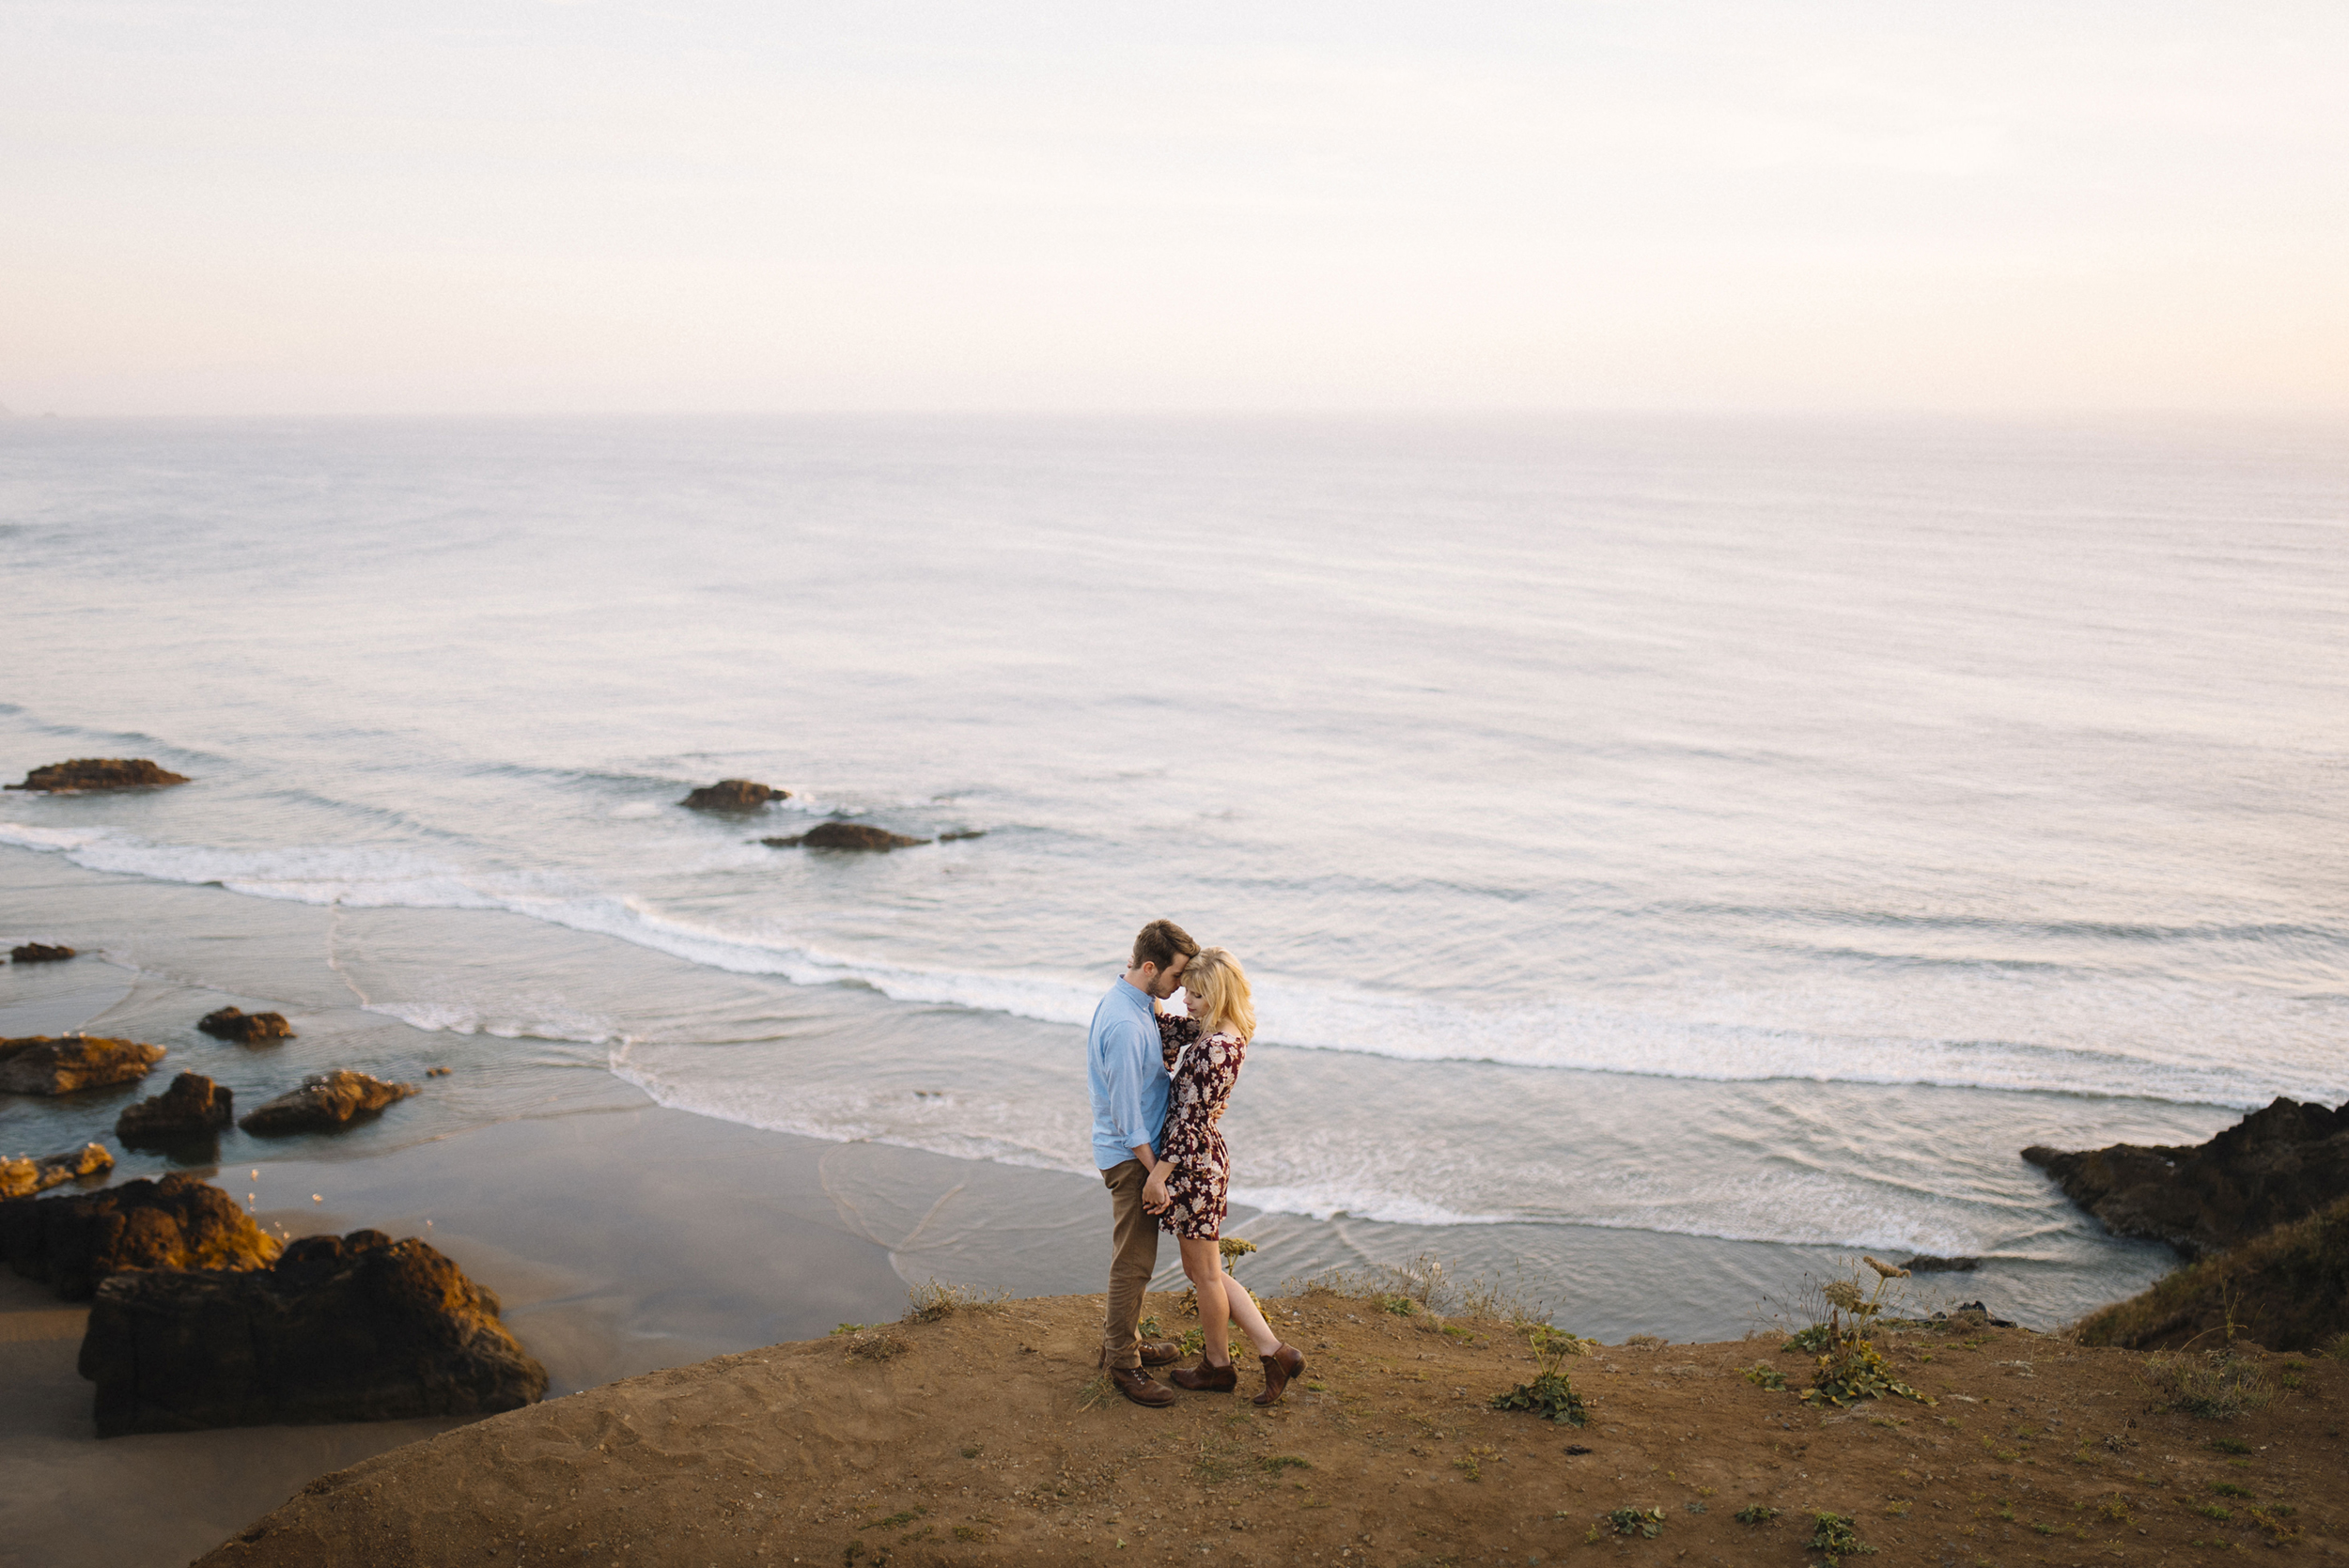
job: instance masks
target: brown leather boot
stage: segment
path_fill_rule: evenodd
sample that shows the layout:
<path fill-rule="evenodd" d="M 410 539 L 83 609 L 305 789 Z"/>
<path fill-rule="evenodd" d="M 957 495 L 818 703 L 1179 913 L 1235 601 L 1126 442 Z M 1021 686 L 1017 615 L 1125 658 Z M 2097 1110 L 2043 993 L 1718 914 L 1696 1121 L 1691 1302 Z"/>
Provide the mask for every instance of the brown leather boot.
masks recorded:
<path fill-rule="evenodd" d="M 1260 1357 L 1266 1377 L 1266 1388 L 1252 1401 L 1254 1405 L 1268 1406 L 1281 1401 L 1288 1382 L 1301 1375 L 1305 1365 L 1304 1357 L 1294 1347 L 1283 1342 L 1272 1356 Z"/>
<path fill-rule="evenodd" d="M 1161 1408 L 1176 1404 L 1176 1396 L 1173 1390 L 1159 1383 L 1140 1368 L 1112 1368 L 1106 1373 L 1112 1385 L 1129 1401 L 1147 1407 Z"/>
<path fill-rule="evenodd" d="M 1182 1358 L 1182 1351 L 1175 1343 L 1161 1341 L 1143 1341 L 1139 1346 L 1141 1358 L 1143 1366 L 1161 1366 L 1173 1364 Z"/>
<path fill-rule="evenodd" d="M 1228 1362 L 1219 1368 L 1207 1363 L 1204 1359 L 1196 1368 L 1178 1368 L 1167 1374 L 1169 1381 L 1178 1388 L 1192 1391 L 1229 1391 L 1237 1388 L 1237 1378 L 1236 1367 Z"/>

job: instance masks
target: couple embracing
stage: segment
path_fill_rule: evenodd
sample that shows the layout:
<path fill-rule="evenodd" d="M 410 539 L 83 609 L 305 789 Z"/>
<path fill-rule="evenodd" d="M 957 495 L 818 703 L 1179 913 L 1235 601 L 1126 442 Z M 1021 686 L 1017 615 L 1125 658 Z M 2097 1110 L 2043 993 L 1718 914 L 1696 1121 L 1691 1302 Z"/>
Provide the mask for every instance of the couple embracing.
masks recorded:
<path fill-rule="evenodd" d="M 1238 1385 L 1229 1350 L 1229 1323 L 1237 1322 L 1264 1365 L 1265 1387 L 1253 1403 L 1272 1405 L 1305 1365 L 1301 1355 L 1272 1333 L 1255 1302 L 1225 1267 L 1220 1246 L 1229 1176 L 1229 1156 L 1218 1126 L 1233 1092 L 1255 1022 L 1248 982 L 1237 961 L 1223 948 L 1202 949 L 1177 924 L 1159 919 L 1138 933 L 1126 973 L 1094 1011 L 1087 1044 L 1095 1157 L 1112 1200 L 1114 1238 L 1101 1363 L 1120 1393 L 1138 1405 L 1163 1408 L 1179 1397 L 1144 1370 L 1181 1359 L 1175 1344 L 1143 1341 L 1138 1327 L 1162 1228 L 1177 1236 L 1183 1266 L 1196 1295 L 1206 1347 L 1200 1363 L 1167 1374 L 1175 1389 L 1228 1392 Z M 1187 1002 L 1185 1015 L 1164 1015 L 1159 1007 L 1180 988 Z"/>

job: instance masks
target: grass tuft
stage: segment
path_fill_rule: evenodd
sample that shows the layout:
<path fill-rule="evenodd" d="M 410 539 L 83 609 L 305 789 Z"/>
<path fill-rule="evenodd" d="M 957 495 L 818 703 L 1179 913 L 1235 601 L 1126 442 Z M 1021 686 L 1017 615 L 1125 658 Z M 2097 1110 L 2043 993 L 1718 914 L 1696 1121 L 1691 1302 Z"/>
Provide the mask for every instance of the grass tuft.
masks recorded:
<path fill-rule="evenodd" d="M 927 1323 L 939 1321 L 962 1312 L 989 1312 L 1003 1311 L 1008 1301 L 1007 1294 L 1000 1291 L 984 1291 L 932 1280 L 924 1284 L 913 1286 L 910 1291 L 910 1304 L 905 1320 Z"/>
<path fill-rule="evenodd" d="M 2148 1358 L 2139 1374 L 2159 1405 L 2175 1411 L 2208 1420 L 2230 1420 L 2265 1407 L 2273 1395 L 2258 1358 L 2229 1348 L 2195 1354 L 2157 1355 Z"/>

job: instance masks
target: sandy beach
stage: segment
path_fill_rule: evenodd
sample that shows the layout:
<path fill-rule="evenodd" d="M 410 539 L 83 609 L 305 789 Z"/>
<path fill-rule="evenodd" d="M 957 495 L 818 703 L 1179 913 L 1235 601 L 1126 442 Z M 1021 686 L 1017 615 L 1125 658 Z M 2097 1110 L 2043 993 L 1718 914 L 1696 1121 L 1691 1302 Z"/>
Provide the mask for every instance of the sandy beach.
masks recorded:
<path fill-rule="evenodd" d="M 1897 1374 L 1935 1400 L 1877 1399 L 1845 1410 L 1807 1405 L 1744 1375 L 1757 1362 L 1801 1385 L 1809 1359 L 1767 1340 L 1596 1347 L 1569 1366 L 1592 1410 L 1582 1429 L 1488 1408 L 1489 1397 L 1534 1374 L 1523 1339 L 1505 1323 L 1398 1314 L 1376 1299 L 1317 1292 L 1268 1302 L 1273 1324 L 1310 1357 L 1304 1382 L 1268 1411 L 1250 1404 L 1257 1380 L 1152 1412 L 1103 1395 L 1092 1371 L 1100 1297 L 1033 1298 L 886 1328 L 886 1342 L 834 1335 L 636 1377 L 441 1435 L 327 1475 L 202 1560 L 205 1568 L 323 1568 L 339 1563 L 1112 1563 L 1534 1564 L 1622 1548 L 1660 1560 L 1783 1563 L 1818 1560 L 1818 1514 L 1839 1514 L 1861 1549 L 1895 1561 L 2153 1561 L 2176 1553 L 2293 1543 L 2327 1559 L 2340 1553 L 2341 1398 L 2349 1395 L 2349 1365 L 2302 1358 L 2260 1358 L 2275 1398 L 2261 1413 L 2216 1422 L 2155 1407 L 2142 1357 L 1980 1324 L 1881 1336 Z M 1153 1296 L 1149 1307 L 1174 1322 L 1175 1298 Z"/>

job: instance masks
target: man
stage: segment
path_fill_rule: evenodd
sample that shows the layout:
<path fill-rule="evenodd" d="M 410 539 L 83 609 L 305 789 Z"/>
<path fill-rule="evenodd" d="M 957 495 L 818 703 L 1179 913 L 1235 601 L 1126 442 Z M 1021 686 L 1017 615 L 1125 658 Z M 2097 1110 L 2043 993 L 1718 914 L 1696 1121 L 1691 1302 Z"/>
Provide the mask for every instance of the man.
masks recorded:
<path fill-rule="evenodd" d="M 1138 1404 L 1157 1408 L 1174 1404 L 1176 1393 L 1150 1377 L 1143 1366 L 1170 1364 L 1180 1357 L 1174 1343 L 1141 1342 L 1139 1325 L 1146 1286 L 1155 1269 L 1159 1232 L 1158 1219 L 1143 1208 L 1143 1188 L 1157 1162 L 1157 1147 L 1166 1116 L 1169 1082 L 1156 1021 L 1157 1004 L 1179 988 L 1183 968 L 1200 951 L 1197 943 L 1174 923 L 1158 919 L 1138 933 L 1124 977 L 1097 1006 L 1088 1031 L 1087 1054 L 1096 1161 L 1112 1199 L 1114 1242 L 1100 1362 L 1122 1395 Z"/>

